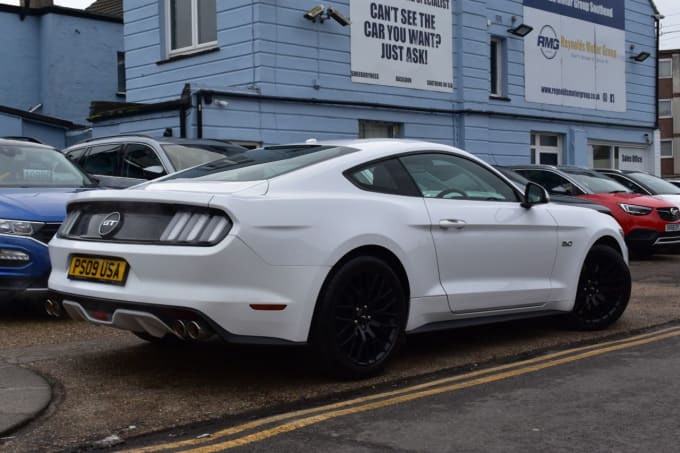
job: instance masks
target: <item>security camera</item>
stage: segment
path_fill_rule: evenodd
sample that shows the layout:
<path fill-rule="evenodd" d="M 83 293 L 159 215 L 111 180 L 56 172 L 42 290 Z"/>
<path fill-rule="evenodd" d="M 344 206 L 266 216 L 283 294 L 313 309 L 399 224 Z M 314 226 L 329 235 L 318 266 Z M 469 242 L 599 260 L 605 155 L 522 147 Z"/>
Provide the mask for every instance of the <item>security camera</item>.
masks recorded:
<path fill-rule="evenodd" d="M 318 5 L 308 11 L 304 14 L 304 18 L 305 18 L 314 22 L 318 19 L 319 19 L 323 20 L 323 16 L 324 10 L 325 9 L 324 5 Z"/>
<path fill-rule="evenodd" d="M 344 27 L 351 24 L 351 20 L 340 13 L 340 12 L 333 8 L 328 8 L 326 12 L 327 12 L 328 17 L 332 18 Z"/>

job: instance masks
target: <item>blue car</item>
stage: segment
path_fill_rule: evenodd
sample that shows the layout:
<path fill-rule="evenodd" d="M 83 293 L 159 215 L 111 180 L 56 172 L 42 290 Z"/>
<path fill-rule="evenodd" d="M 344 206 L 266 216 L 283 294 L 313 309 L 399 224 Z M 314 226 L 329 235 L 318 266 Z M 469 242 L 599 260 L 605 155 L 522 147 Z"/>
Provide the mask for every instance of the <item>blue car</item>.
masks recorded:
<path fill-rule="evenodd" d="M 50 146 L 24 141 L 0 139 L 0 302 L 36 302 L 42 304 L 47 294 L 47 281 L 51 269 L 47 244 L 56 232 L 65 216 L 66 201 L 75 193 L 95 188 L 97 183 L 64 156 L 61 152 Z"/>

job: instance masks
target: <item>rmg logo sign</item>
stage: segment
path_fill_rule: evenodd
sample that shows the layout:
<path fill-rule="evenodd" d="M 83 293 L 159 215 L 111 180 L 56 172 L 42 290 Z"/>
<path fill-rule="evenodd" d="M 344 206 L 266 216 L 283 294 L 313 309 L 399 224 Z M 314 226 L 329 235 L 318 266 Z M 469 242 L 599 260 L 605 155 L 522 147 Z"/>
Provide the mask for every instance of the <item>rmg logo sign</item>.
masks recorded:
<path fill-rule="evenodd" d="M 560 42 L 554 29 L 549 25 L 544 25 L 541 29 L 539 35 L 537 39 L 537 45 L 543 55 L 546 59 L 552 59 L 556 56 L 558 51 L 560 47 Z"/>

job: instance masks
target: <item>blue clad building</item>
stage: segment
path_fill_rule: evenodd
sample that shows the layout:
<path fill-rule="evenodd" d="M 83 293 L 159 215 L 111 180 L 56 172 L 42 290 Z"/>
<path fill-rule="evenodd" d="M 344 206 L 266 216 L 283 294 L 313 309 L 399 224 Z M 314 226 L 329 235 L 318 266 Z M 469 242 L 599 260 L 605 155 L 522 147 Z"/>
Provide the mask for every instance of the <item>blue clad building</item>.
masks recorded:
<path fill-rule="evenodd" d="M 87 133 L 90 103 L 94 100 L 116 101 L 123 99 L 118 93 L 118 57 L 123 55 L 123 27 L 121 18 L 93 12 L 55 6 L 51 0 L 35 0 L 28 2 L 24 0 L 22 6 L 0 5 L 0 29 L 2 33 L 0 46 L 0 136 L 29 136 L 61 148 Z"/>
<path fill-rule="evenodd" d="M 304 141 L 309 138 L 366 137 L 392 136 L 430 140 L 464 148 L 492 163 L 505 164 L 534 162 L 620 168 L 639 168 L 659 174 L 659 142 L 656 121 L 656 66 L 658 13 L 651 0 L 341 0 L 323 4 L 299 0 L 141 0 L 124 3 L 124 33 L 127 92 L 126 104 L 95 103 L 91 118 L 95 136 L 124 133 L 220 138 L 254 145 Z"/>

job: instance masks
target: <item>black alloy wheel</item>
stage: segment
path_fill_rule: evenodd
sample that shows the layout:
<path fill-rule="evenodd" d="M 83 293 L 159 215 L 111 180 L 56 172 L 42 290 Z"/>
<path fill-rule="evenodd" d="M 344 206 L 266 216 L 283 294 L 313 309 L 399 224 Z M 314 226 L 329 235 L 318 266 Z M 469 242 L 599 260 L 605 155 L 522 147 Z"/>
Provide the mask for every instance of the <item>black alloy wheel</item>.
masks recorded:
<path fill-rule="evenodd" d="M 623 313 L 629 301 L 631 290 L 631 278 L 628 266 L 618 252 L 610 247 L 603 245 L 595 245 L 588 254 L 581 270 L 575 304 L 573 310 L 568 316 L 568 320 L 571 327 L 581 330 L 594 330 L 606 328 L 618 319 Z"/>
<path fill-rule="evenodd" d="M 383 260 L 370 256 L 361 256 L 344 263 L 328 280 L 321 295 L 312 331 L 312 342 L 325 369 L 335 376 L 346 378 L 364 378 L 378 373 L 395 353 L 403 338 L 407 314 L 407 301 L 402 285 L 394 271 Z"/>

